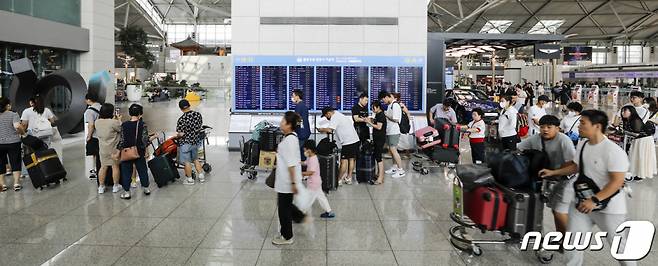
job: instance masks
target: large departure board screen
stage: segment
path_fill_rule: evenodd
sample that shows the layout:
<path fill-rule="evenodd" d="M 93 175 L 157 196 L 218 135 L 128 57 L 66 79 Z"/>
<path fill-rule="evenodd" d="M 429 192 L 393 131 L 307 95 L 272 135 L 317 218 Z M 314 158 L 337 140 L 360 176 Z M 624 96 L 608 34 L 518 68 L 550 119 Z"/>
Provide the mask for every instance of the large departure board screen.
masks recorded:
<path fill-rule="evenodd" d="M 331 66 L 318 66 L 316 69 L 316 90 L 317 94 L 316 101 L 316 109 L 320 110 L 326 107 L 331 107 L 340 110 L 341 106 L 341 67 Z"/>
<path fill-rule="evenodd" d="M 314 96 L 315 89 L 314 66 L 289 66 L 289 94 L 290 96 L 289 109 L 294 109 L 295 105 L 292 101 L 292 91 L 298 89 L 303 92 L 303 100 L 309 110 L 314 110 L 315 94 Z"/>
<path fill-rule="evenodd" d="M 256 110 L 260 109 L 260 66 L 236 66 L 234 72 L 235 70 L 235 110 Z"/>
<path fill-rule="evenodd" d="M 288 97 L 287 93 L 288 89 L 287 80 L 287 67 L 283 66 L 262 66 L 262 99 L 261 110 L 286 110 Z"/>
<path fill-rule="evenodd" d="M 418 111 L 423 110 L 423 73 L 421 67 L 399 67 L 397 71 L 398 88 L 398 92 L 400 93 L 402 102 L 404 103 L 410 111 Z"/>
<path fill-rule="evenodd" d="M 343 67 L 343 110 L 350 110 L 358 102 L 358 98 L 360 94 L 365 93 L 367 94 L 369 90 L 368 85 L 368 67 Z"/>
<path fill-rule="evenodd" d="M 399 93 L 411 112 L 421 113 L 425 111 L 425 84 L 424 79 L 425 56 L 268 56 L 234 55 L 232 59 L 234 64 L 233 97 L 233 112 L 251 113 L 260 112 L 284 112 L 295 108 L 291 95 L 293 90 L 302 90 L 304 94 L 303 99 L 310 112 L 317 112 L 328 106 L 344 112 L 350 111 L 362 93 L 369 95 L 369 101 L 377 101 L 379 92 L 386 91 Z"/>
<path fill-rule="evenodd" d="M 395 76 L 395 67 L 370 67 L 370 91 L 371 99 L 378 99 L 378 95 L 380 91 L 394 92 L 396 91 Z"/>

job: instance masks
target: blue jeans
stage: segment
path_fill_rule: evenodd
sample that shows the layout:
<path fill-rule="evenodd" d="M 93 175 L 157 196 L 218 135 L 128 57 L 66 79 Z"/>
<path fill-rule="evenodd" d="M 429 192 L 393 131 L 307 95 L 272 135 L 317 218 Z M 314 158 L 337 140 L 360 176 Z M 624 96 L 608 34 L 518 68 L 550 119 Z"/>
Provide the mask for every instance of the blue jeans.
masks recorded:
<path fill-rule="evenodd" d="M 131 180 L 133 169 L 133 165 L 136 167 L 140 180 L 142 187 L 149 187 L 148 169 L 146 163 L 144 156 L 139 158 L 131 161 L 127 161 L 121 162 L 121 178 L 120 182 L 122 186 L 125 191 L 130 191 Z"/>
<path fill-rule="evenodd" d="M 194 144 L 183 144 L 178 148 L 179 156 L 179 162 L 183 164 L 186 163 L 192 163 L 198 159 L 198 154 L 199 148 L 202 144 L 201 143 L 193 145 Z"/>

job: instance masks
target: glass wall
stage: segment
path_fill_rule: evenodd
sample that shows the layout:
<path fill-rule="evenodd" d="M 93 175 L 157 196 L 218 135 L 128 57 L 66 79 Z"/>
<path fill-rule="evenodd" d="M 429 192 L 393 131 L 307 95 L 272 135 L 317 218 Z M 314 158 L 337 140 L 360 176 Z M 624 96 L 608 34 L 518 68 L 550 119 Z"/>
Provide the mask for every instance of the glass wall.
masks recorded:
<path fill-rule="evenodd" d="M 80 0 L 0 0 L 0 10 L 12 12 L 44 19 L 76 26 L 80 26 Z"/>
<path fill-rule="evenodd" d="M 633 63 L 640 63 L 642 62 L 643 52 L 642 46 L 636 45 L 634 46 L 616 46 L 617 48 L 617 52 L 618 64 Z"/>
<path fill-rule="evenodd" d="M 38 78 L 42 77 L 58 70 L 67 69 L 77 70 L 77 53 L 72 51 L 23 45 L 4 43 L 0 43 L 0 69 L 4 72 L 12 72 L 9 62 L 26 57 L 30 59 Z M 2 88 L 2 95 L 7 95 L 11 79 L 9 75 L 4 74 L 0 76 L 0 85 Z"/>
<path fill-rule="evenodd" d="M 216 24 L 218 25 L 197 25 L 197 30 L 196 39 L 200 44 L 208 46 L 230 46 L 231 40 L 231 25 Z M 168 24 L 164 26 L 167 33 L 167 43 L 171 44 L 177 42 L 184 40 L 192 35 L 194 31 L 194 25 L 174 24 Z"/>

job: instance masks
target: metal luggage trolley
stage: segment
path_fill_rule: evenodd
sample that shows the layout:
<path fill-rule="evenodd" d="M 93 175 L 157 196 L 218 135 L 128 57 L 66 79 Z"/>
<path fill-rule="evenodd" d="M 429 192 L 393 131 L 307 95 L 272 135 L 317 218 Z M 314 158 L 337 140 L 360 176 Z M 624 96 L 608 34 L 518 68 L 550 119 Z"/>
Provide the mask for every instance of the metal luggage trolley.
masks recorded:
<path fill-rule="evenodd" d="M 468 218 L 463 212 L 463 183 L 456 175 L 453 180 L 453 211 L 449 216 L 457 225 L 453 226 L 449 229 L 450 243 L 456 248 L 463 251 L 468 252 L 475 256 L 480 256 L 483 252 L 479 245 L 511 245 L 520 244 L 522 239 L 509 236 L 501 231 L 489 231 L 500 235 L 499 239 L 474 239 L 471 235 L 477 231 L 486 232 Z M 542 249 L 534 252 L 539 262 L 543 264 L 549 264 L 553 259 L 553 254 Z"/>
<path fill-rule="evenodd" d="M 178 152 L 177 152 L 179 144 L 175 137 L 166 138 L 166 133 L 162 130 L 162 138 L 158 137 L 158 146 L 156 149 L 154 146 L 154 155 L 157 156 L 162 155 L 159 153 L 165 154 L 174 160 L 175 167 L 179 169 L 183 169 L 184 165 L 179 162 L 178 157 Z M 200 131 L 203 135 L 202 145 L 199 150 L 197 159 L 202 163 L 202 168 L 204 172 L 209 173 L 212 171 L 212 166 L 208 162 L 207 153 L 206 149 L 209 144 L 209 136 L 213 128 L 207 125 L 203 125 Z M 170 141 L 173 140 L 172 149 L 168 149 L 159 151 L 162 145 L 167 141 Z"/>
<path fill-rule="evenodd" d="M 256 180 L 257 176 L 257 171 L 256 166 L 258 165 L 251 165 L 249 161 L 250 160 L 244 160 L 242 157 L 240 161 L 243 165 L 240 168 L 240 175 L 244 175 L 246 172 L 248 180 Z M 246 142 L 244 137 L 243 136 L 239 142 L 239 145 L 241 153 L 244 151 Z"/>

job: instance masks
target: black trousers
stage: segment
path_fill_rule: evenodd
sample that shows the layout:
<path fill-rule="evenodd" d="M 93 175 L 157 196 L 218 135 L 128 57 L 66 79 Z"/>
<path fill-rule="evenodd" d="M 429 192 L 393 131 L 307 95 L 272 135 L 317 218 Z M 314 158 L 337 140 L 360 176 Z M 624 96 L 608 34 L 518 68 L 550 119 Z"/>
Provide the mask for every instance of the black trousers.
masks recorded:
<path fill-rule="evenodd" d="M 477 163 L 477 161 L 484 163 L 485 161 L 485 145 L 484 141 L 479 143 L 470 143 L 472 158 L 473 165 Z"/>
<path fill-rule="evenodd" d="M 292 222 L 301 223 L 305 216 L 305 214 L 298 209 L 293 203 L 293 198 L 294 194 L 290 193 L 277 193 L 278 205 L 278 210 L 279 222 L 281 226 L 280 232 L 283 237 L 287 240 L 291 239 L 293 236 Z"/>
<path fill-rule="evenodd" d="M 503 137 L 501 139 L 501 148 L 504 150 L 516 150 L 517 148 L 517 143 L 520 142 L 518 135 L 513 135 L 515 136 Z"/>

